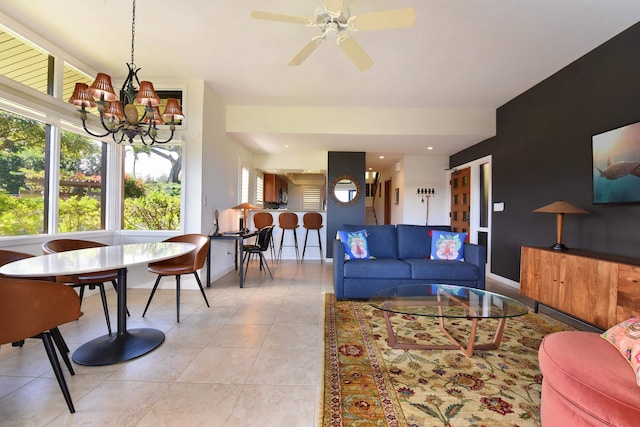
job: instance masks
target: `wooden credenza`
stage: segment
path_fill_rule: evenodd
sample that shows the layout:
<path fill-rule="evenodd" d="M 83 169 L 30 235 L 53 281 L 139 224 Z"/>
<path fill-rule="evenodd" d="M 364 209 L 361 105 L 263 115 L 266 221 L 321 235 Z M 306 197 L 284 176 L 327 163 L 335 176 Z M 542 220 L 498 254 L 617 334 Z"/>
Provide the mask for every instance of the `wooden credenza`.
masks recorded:
<path fill-rule="evenodd" d="M 582 320 L 602 329 L 606 329 L 622 321 L 635 316 L 640 316 L 640 260 L 606 255 L 580 250 L 558 251 L 546 248 L 523 246 L 521 256 L 520 293 L 538 302 Z"/>

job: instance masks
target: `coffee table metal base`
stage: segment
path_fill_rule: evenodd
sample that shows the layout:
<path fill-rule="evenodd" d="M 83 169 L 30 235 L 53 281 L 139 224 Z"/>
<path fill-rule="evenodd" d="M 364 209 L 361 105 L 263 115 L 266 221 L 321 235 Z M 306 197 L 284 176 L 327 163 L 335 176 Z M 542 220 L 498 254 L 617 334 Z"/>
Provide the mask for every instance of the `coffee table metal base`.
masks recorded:
<path fill-rule="evenodd" d="M 477 333 L 477 326 L 480 318 L 468 318 L 472 323 L 470 335 L 466 346 L 454 337 L 446 328 L 444 321 L 444 317 L 439 317 L 439 325 L 441 330 L 444 334 L 454 345 L 430 345 L 408 344 L 398 342 L 398 337 L 395 333 L 389 317 L 389 311 L 383 311 L 384 315 L 390 347 L 395 349 L 416 350 L 461 350 L 465 356 L 472 357 L 474 350 L 494 350 L 499 348 L 503 333 L 506 318 L 499 319 L 495 334 L 491 343 L 476 344 L 475 340 Z M 394 304 L 389 302 L 384 304 L 388 306 Z"/>
<path fill-rule="evenodd" d="M 148 353 L 162 344 L 165 338 L 164 333 L 160 330 L 148 328 L 139 328 L 100 337 L 94 339 L 80 346 L 74 353 L 72 357 L 73 361 L 81 365 L 94 366 L 101 366 L 124 362 L 138 357 Z"/>

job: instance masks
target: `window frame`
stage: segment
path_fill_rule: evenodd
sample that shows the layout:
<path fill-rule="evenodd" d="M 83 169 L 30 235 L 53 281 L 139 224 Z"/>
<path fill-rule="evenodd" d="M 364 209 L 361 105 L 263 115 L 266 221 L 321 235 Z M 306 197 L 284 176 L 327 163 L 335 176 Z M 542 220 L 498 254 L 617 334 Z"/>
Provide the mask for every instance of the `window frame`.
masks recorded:
<path fill-rule="evenodd" d="M 43 226 L 44 235 L 58 234 L 58 212 L 60 137 L 61 129 L 84 135 L 77 110 L 63 99 L 64 75 L 65 68 L 69 67 L 87 76 L 95 76 L 96 72 L 25 27 L 8 18 L 0 27 L 13 37 L 48 55 L 47 94 L 11 79 L 4 75 L 0 75 L 0 108 L 44 123 L 47 129 L 48 144 L 45 154 L 45 187 L 45 222 Z M 124 166 L 124 148 L 105 138 L 87 137 L 106 143 L 103 147 L 102 161 L 106 163 L 102 185 L 101 216 L 102 230 L 78 232 L 89 236 L 104 232 L 124 234 L 123 225 L 121 220 Z M 185 202 L 184 179 L 182 179 L 180 197 L 180 230 L 184 230 L 185 210 Z M 100 121 L 90 113 L 87 125 L 91 130 L 99 132 Z M 174 137 L 172 144 L 182 146 L 183 150 L 182 166 L 184 170 L 185 155 L 181 137 Z M 11 239 L 16 237 L 23 238 L 28 236 L 0 236 L 0 240 Z M 185 92 L 186 85 L 175 85 L 171 87 Z M 175 230 L 156 230 L 152 232 L 174 233 Z M 184 120 L 181 131 L 186 129 Z M 43 236 L 34 234 L 29 236 Z"/>

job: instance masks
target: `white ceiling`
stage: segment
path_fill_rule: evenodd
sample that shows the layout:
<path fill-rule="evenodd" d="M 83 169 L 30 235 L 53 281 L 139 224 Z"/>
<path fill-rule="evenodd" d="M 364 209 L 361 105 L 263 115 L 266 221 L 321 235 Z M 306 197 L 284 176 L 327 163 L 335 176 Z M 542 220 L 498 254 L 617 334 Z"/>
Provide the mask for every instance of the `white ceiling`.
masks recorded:
<path fill-rule="evenodd" d="M 142 78 L 175 81 L 203 79 L 230 105 L 450 110 L 495 109 L 640 20 L 640 0 L 344 0 L 353 15 L 388 9 L 414 7 L 417 15 L 415 27 L 407 29 L 352 33 L 354 37 L 374 61 L 373 67 L 361 73 L 334 43 L 325 42 L 298 68 L 286 64 L 318 31 L 312 28 L 290 24 L 253 20 L 249 15 L 253 9 L 310 17 L 323 0 L 191 0 L 183 2 L 164 0 L 137 0 L 135 58 Z M 91 68 L 111 74 L 117 82 L 124 77 L 130 57 L 131 0 L 1 0 L 0 11 L 82 61 Z M 433 146 L 433 155 L 448 155 L 481 141 L 472 136 L 444 135 L 339 135 L 239 133 L 236 137 L 256 152 L 278 152 L 286 144 L 294 142 L 328 150 L 367 151 L 367 164 L 379 170 L 405 154 L 425 154 L 424 145 Z M 386 164 L 374 163 L 380 153 L 386 155 Z"/>

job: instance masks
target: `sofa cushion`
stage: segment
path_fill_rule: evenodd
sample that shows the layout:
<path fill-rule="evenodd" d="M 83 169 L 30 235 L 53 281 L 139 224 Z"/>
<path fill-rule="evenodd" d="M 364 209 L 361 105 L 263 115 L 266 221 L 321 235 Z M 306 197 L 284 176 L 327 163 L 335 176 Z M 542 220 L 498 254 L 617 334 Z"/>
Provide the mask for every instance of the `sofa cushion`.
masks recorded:
<path fill-rule="evenodd" d="M 429 258 L 431 253 L 431 230 L 451 231 L 451 227 L 447 225 L 424 226 L 416 225 L 397 224 L 398 256 L 399 259 L 408 259 Z"/>
<path fill-rule="evenodd" d="M 350 260 L 344 262 L 344 278 L 365 278 L 386 279 L 411 279 L 411 267 L 406 263 L 397 259 L 383 258 L 377 258 L 375 259 L 370 259 L 365 262 Z"/>
<path fill-rule="evenodd" d="M 431 235 L 432 238 L 431 253 L 430 259 L 451 260 L 464 260 L 464 243 L 468 234 L 466 233 L 445 232 L 436 230 Z"/>
<path fill-rule="evenodd" d="M 398 248 L 396 228 L 394 225 L 344 225 L 338 230 L 349 231 L 367 230 L 367 243 L 370 255 L 376 258 L 398 258 Z"/>
<path fill-rule="evenodd" d="M 353 231 L 343 231 L 339 230 L 338 235 L 345 249 L 345 258 L 355 260 L 369 259 L 369 254 L 367 242 L 367 234 L 365 230 Z"/>
<path fill-rule="evenodd" d="M 405 259 L 404 262 L 411 266 L 411 279 L 418 279 L 441 280 L 445 283 L 449 283 L 457 281 L 478 280 L 478 269 L 474 264 L 451 260 L 412 259 Z"/>

